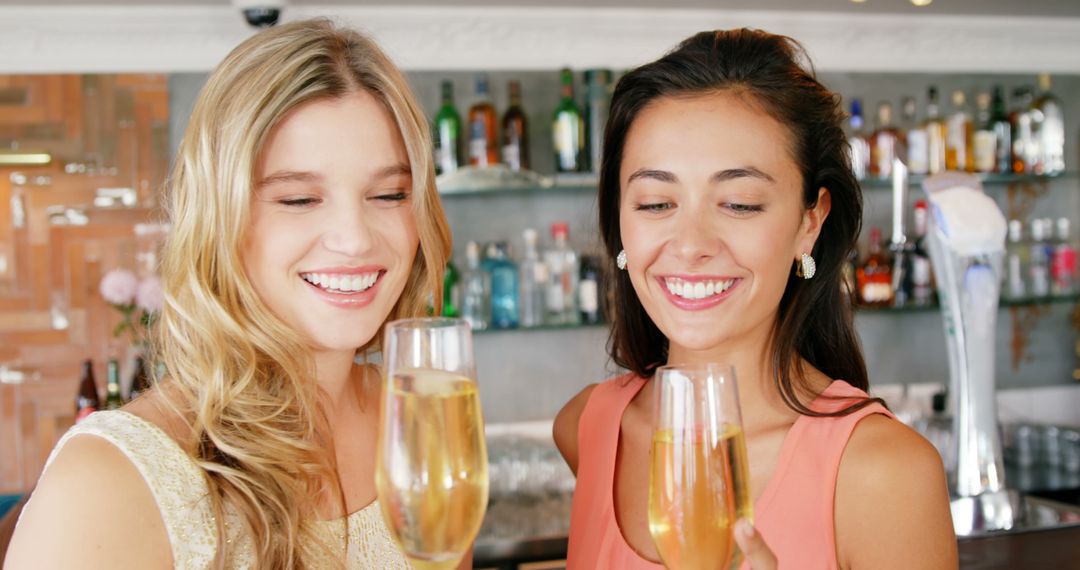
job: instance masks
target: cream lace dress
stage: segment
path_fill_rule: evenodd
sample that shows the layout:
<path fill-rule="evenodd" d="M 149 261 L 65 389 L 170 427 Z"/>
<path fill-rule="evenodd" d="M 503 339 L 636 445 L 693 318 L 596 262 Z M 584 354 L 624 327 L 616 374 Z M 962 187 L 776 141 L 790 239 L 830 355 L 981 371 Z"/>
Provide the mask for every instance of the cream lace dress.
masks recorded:
<path fill-rule="evenodd" d="M 132 414 L 121 411 L 100 411 L 92 414 L 64 435 L 53 450 L 46 467 L 69 440 L 77 435 L 88 434 L 103 438 L 121 450 L 142 474 L 156 501 L 169 537 L 175 568 L 184 570 L 210 568 L 216 550 L 218 538 L 208 497 L 208 490 L 202 471 L 174 441 L 158 427 Z M 389 535 L 377 503 L 373 503 L 347 517 L 348 546 L 346 567 L 352 569 L 410 569 L 409 565 Z M 231 544 L 228 568 L 244 569 L 253 567 L 252 539 L 239 531 L 243 527 L 233 512 L 226 519 L 227 539 Z M 343 541 L 344 526 L 340 520 L 322 522 L 328 537 Z"/>

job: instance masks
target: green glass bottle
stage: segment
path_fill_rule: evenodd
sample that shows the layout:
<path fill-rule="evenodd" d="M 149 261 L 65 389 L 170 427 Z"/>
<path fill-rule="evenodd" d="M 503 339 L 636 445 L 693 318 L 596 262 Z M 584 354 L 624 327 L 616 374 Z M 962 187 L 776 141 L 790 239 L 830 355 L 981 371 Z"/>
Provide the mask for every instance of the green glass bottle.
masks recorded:
<path fill-rule="evenodd" d="M 461 164 L 461 143 L 462 131 L 461 118 L 456 109 L 453 102 L 453 84 L 449 81 L 443 81 L 441 85 L 442 97 L 442 104 L 434 119 L 433 129 L 435 166 L 437 174 L 452 172 L 458 169 Z"/>
<path fill-rule="evenodd" d="M 120 382 L 119 366 L 116 359 L 109 359 L 107 365 L 107 382 L 105 408 L 108 410 L 114 410 L 120 408 L 124 403 L 121 395 Z"/>
<path fill-rule="evenodd" d="M 456 317 L 460 315 L 461 300 L 460 291 L 460 275 L 455 265 L 450 260 L 448 262 L 444 276 L 443 302 L 442 309 L 442 316 L 449 317 Z"/>
<path fill-rule="evenodd" d="M 581 111 L 574 98 L 573 84 L 574 80 L 573 75 L 570 69 L 564 67 L 561 71 L 561 99 L 554 113 L 553 124 L 553 141 L 555 156 L 555 167 L 557 172 L 581 172 L 585 170 L 583 165 L 584 153 L 584 123 Z"/>

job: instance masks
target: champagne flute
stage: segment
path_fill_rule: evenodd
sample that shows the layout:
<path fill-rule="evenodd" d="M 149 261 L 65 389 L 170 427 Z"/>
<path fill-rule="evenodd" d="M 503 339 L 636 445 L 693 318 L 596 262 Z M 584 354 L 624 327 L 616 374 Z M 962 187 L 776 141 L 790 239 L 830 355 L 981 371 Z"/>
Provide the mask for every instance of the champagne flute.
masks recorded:
<path fill-rule="evenodd" d="M 734 542 L 733 529 L 738 518 L 752 519 L 752 507 L 749 496 L 747 455 L 733 367 L 728 365 L 709 363 L 698 365 L 660 367 L 655 374 L 654 423 L 652 442 L 648 516 L 650 531 L 664 565 L 670 570 L 706 570 L 736 568 L 742 559 Z"/>
<path fill-rule="evenodd" d="M 488 467 L 483 421 L 475 377 L 471 333 L 468 323 L 460 319 L 426 318 L 393 321 L 386 326 L 384 349 L 385 382 L 377 454 L 376 485 L 381 510 L 392 536 L 416 570 L 445 570 L 455 568 L 470 547 L 481 525 L 488 498 Z"/>

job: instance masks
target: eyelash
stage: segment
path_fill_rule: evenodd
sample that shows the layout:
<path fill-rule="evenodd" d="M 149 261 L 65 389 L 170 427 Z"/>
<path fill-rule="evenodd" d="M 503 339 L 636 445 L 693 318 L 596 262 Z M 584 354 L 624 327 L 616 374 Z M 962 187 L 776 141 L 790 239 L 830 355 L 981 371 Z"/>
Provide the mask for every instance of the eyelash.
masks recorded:
<path fill-rule="evenodd" d="M 637 204 L 634 209 L 637 211 L 658 212 L 670 209 L 671 204 L 666 202 L 664 203 Z"/>
<path fill-rule="evenodd" d="M 749 204 L 740 204 L 726 203 L 723 205 L 737 215 L 747 215 L 764 211 L 763 205 Z M 671 208 L 672 204 L 668 202 L 660 203 L 638 204 L 634 207 L 636 211 L 643 211 L 655 213 L 667 210 Z"/>
<path fill-rule="evenodd" d="M 378 200 L 390 202 L 402 202 L 408 199 L 408 193 L 404 191 L 399 191 L 399 192 L 374 196 L 373 199 Z"/>
<path fill-rule="evenodd" d="M 303 198 L 284 198 L 277 201 L 281 205 L 292 208 L 301 208 L 313 205 L 319 201 L 315 198 L 305 197 Z M 375 196 L 371 199 L 388 202 L 402 202 L 408 199 L 408 193 L 403 191 L 394 193 Z"/>
<path fill-rule="evenodd" d="M 287 198 L 278 200 L 278 203 L 288 207 L 302 207 L 309 206 L 317 201 L 315 198 Z"/>
<path fill-rule="evenodd" d="M 729 203 L 725 206 L 736 214 L 739 215 L 746 215 L 754 213 L 758 213 L 764 211 L 763 206 L 751 204 L 735 204 Z"/>

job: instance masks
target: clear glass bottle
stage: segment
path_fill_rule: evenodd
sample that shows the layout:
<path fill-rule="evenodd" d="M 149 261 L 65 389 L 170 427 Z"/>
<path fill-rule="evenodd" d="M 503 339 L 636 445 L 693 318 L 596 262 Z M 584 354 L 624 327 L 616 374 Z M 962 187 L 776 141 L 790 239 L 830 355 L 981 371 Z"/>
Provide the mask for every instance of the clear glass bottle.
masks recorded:
<path fill-rule="evenodd" d="M 928 203 L 924 200 L 917 200 L 913 211 L 914 245 L 911 253 L 912 265 L 911 265 L 913 289 L 911 300 L 913 305 L 922 306 L 932 304 L 935 299 L 933 273 L 927 245 L 928 217 Z"/>
<path fill-rule="evenodd" d="M 481 268 L 480 251 L 479 245 L 473 241 L 469 241 L 466 246 L 466 269 L 462 276 L 462 294 L 461 317 L 468 322 L 473 330 L 483 330 L 488 327 L 491 319 L 490 310 L 490 275 Z"/>
<path fill-rule="evenodd" d="M 1012 171 L 1012 127 L 1008 117 L 1003 89 L 1000 85 L 993 87 L 991 103 L 991 121 L 995 137 L 995 173 L 1008 173 Z"/>
<path fill-rule="evenodd" d="M 1022 220 L 1013 219 L 1008 222 L 1008 240 L 1006 246 L 1006 275 L 1003 293 L 1006 298 L 1014 300 L 1022 299 L 1028 294 L 1028 279 L 1029 273 L 1028 262 L 1030 247 L 1024 240 Z"/>
<path fill-rule="evenodd" d="M 612 93 L 612 71 L 607 69 L 591 69 L 585 71 L 586 97 L 584 108 L 586 167 L 593 172 L 598 172 L 601 162 L 604 131 L 609 113 L 610 101 Z"/>
<path fill-rule="evenodd" d="M 489 251 L 489 257 L 485 262 L 491 277 L 491 328 L 506 329 L 516 328 L 519 324 L 518 269 L 510 258 L 508 245 L 504 242 L 497 242 Z"/>
<path fill-rule="evenodd" d="M 927 131 L 917 123 L 917 104 L 914 97 L 904 97 L 902 101 L 902 112 L 901 131 L 906 144 L 906 161 L 910 173 L 923 175 L 929 173 L 929 143 Z"/>
<path fill-rule="evenodd" d="M 975 131 L 973 139 L 973 157 L 974 171 L 982 173 L 989 173 L 994 172 L 996 165 L 996 137 L 994 124 L 991 111 L 991 94 L 983 92 L 976 95 L 976 104 Z"/>
<path fill-rule="evenodd" d="M 848 124 L 848 140 L 850 151 L 851 166 L 856 179 L 861 180 L 865 179 L 869 173 L 870 161 L 870 145 L 865 129 L 861 100 L 857 98 L 851 101 L 851 112 Z"/>
<path fill-rule="evenodd" d="M 952 418 L 947 409 L 947 400 L 948 394 L 945 390 L 932 395 L 932 414 L 919 423 L 919 430 L 934 446 L 941 456 L 946 473 L 955 473 L 956 463 L 956 453 L 955 449 Z"/>
<path fill-rule="evenodd" d="M 577 254 L 569 245 L 569 232 L 568 223 L 558 222 L 551 225 L 551 233 L 553 240 L 553 247 L 545 252 L 545 260 L 549 273 L 549 281 L 546 295 L 547 323 L 552 324 L 573 324 L 577 322 L 578 314 L 575 299 L 579 269 Z"/>
<path fill-rule="evenodd" d="M 1056 237 L 1051 265 L 1052 293 L 1059 296 L 1070 295 L 1075 292 L 1075 288 L 1077 268 L 1077 248 L 1072 242 L 1070 231 L 1070 222 L 1069 218 L 1061 217 L 1056 222 Z"/>
<path fill-rule="evenodd" d="M 923 129 L 927 134 L 928 158 L 928 173 L 935 174 L 946 170 L 946 128 L 944 120 L 941 118 L 938 97 L 938 89 L 934 86 L 929 86 L 927 96 L 927 117 L 923 124 Z"/>
<path fill-rule="evenodd" d="M 1038 140 L 1039 152 L 1034 173 L 1039 174 L 1055 175 L 1062 173 L 1065 168 L 1064 150 L 1065 136 L 1065 127 L 1061 100 L 1051 92 L 1051 79 L 1049 74 L 1045 73 L 1039 75 L 1040 94 L 1032 104 L 1033 134 Z"/>
<path fill-rule="evenodd" d="M 1029 249 L 1029 275 L 1030 295 L 1034 297 L 1044 297 L 1050 295 L 1050 275 L 1049 270 L 1051 246 L 1049 242 L 1051 228 L 1045 223 L 1049 220 L 1035 219 L 1031 221 L 1032 238 Z"/>
<path fill-rule="evenodd" d="M 1034 136 L 1031 106 L 1034 98 L 1029 87 L 1020 87 L 1014 90 L 1014 107 L 1010 115 L 1013 136 L 1012 171 L 1017 174 L 1034 173 L 1040 152 L 1038 142 Z"/>
<path fill-rule="evenodd" d="M 952 93 L 952 108 L 947 121 L 946 154 L 946 169 L 952 171 L 961 171 L 974 172 L 974 166 L 972 142 L 974 129 L 972 115 L 968 108 L 966 94 L 961 90 L 957 90 Z"/>
<path fill-rule="evenodd" d="M 520 322 L 522 327 L 535 327 L 544 324 L 545 318 L 545 289 L 549 279 L 547 267 L 540 259 L 538 251 L 538 232 L 534 229 L 528 228 L 523 231 L 523 237 L 525 246 L 524 253 L 520 263 Z"/>
<path fill-rule="evenodd" d="M 578 304 L 581 322 L 587 324 L 596 324 L 602 321 L 600 306 L 600 261 L 594 256 L 584 254 L 580 259 L 580 270 L 578 288 Z"/>

